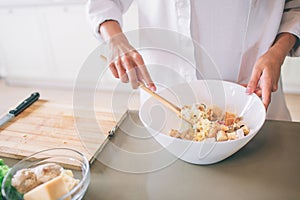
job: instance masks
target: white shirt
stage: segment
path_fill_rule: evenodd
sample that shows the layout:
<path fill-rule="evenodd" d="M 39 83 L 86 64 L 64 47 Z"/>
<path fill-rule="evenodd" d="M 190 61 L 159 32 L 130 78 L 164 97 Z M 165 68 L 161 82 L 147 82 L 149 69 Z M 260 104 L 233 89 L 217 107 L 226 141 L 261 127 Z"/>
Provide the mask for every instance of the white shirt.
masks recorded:
<path fill-rule="evenodd" d="M 270 48 L 277 34 L 283 32 L 288 32 L 300 37 L 300 0 L 230 0 L 226 1 L 218 0 L 207 1 L 203 0 L 138 0 L 139 18 L 139 28 L 159 28 L 151 30 L 141 29 L 142 41 L 134 45 L 141 53 L 150 72 L 152 79 L 160 86 L 166 87 L 180 82 L 193 80 L 197 78 L 205 78 L 220 79 L 240 83 L 248 83 L 255 61 Z M 128 8 L 133 0 L 90 0 L 87 5 L 89 19 L 95 35 L 101 40 L 98 31 L 99 25 L 106 20 L 110 19 L 117 20 L 122 26 L 122 15 Z M 285 103 L 280 80 L 278 92 L 272 93 L 272 100 L 267 113 L 267 119 L 290 120 L 290 116 Z M 299 39 L 290 53 L 291 56 L 300 56 Z M 171 44 L 167 44 L 167 40 L 172 40 Z M 155 46 L 155 50 L 148 48 Z"/>

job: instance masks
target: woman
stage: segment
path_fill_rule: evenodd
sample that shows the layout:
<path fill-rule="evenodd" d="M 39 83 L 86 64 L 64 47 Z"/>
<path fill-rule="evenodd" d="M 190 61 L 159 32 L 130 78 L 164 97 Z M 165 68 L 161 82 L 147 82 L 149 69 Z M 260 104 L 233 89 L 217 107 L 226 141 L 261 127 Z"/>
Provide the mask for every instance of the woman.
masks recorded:
<path fill-rule="evenodd" d="M 291 120 L 284 98 L 280 78 L 281 66 L 287 54 L 293 56 L 300 55 L 299 41 L 300 33 L 300 0 L 275 0 L 250 0 L 246 1 L 234 0 L 225 1 L 215 0 L 210 1 L 198 0 L 154 0 L 148 1 L 138 0 L 139 18 L 139 28 L 152 27 L 173 31 L 193 39 L 194 43 L 204 48 L 215 64 L 216 72 L 211 75 L 211 69 L 208 68 L 198 47 L 194 52 L 198 74 L 193 70 L 186 70 L 183 65 L 174 63 L 172 67 L 179 72 L 186 73 L 186 80 L 194 80 L 196 75 L 199 78 L 216 78 L 215 73 L 221 79 L 238 83 L 246 86 L 246 92 L 250 94 L 254 92 L 260 96 L 266 108 L 268 119 Z M 144 64 L 142 56 L 131 46 L 126 38 L 122 33 L 122 15 L 128 8 L 133 1 L 127 0 L 90 0 L 87 5 L 89 19 L 94 32 L 97 37 L 108 41 L 113 53 L 110 62 L 110 68 L 114 76 L 125 82 L 130 81 L 133 88 L 137 88 L 140 78 L 154 91 L 156 88 Z M 154 68 L 149 68 L 151 75 L 155 81 L 163 76 L 163 72 L 151 73 Z"/>

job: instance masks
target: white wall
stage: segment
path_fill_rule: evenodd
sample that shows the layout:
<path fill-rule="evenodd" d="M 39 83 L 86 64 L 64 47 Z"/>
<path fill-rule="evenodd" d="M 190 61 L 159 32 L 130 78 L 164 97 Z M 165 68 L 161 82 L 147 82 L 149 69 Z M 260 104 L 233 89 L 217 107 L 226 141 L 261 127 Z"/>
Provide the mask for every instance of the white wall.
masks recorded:
<path fill-rule="evenodd" d="M 86 0 L 0 0 L 0 7 L 6 8 L 11 7 L 9 8 L 16 7 L 33 6 L 50 5 L 60 5 L 69 4 L 67 5 L 74 4 L 78 4 L 86 2 Z"/>
<path fill-rule="evenodd" d="M 52 0 L 26 0 L 0 1 L 0 74 L 4 75 L 7 81 L 12 84 L 57 86 L 64 87 L 72 87 L 78 72 L 82 64 L 88 56 L 99 44 L 92 34 L 87 22 L 85 12 L 85 1 L 81 0 L 55 0 L 51 3 Z M 135 3 L 129 12 L 125 16 L 125 31 L 128 30 L 136 29 L 137 25 L 137 16 Z M 34 3 L 39 1 L 39 4 Z"/>
<path fill-rule="evenodd" d="M 62 82 L 66 84 L 71 81 L 77 72 L 78 68 L 91 50 L 97 46 L 97 42 L 92 36 L 86 23 L 84 9 L 83 5 L 72 5 L 68 6 L 38 6 L 16 7 L 8 9 L 0 9 L 0 21 L 1 27 L 5 27 L 5 31 L 1 31 L 0 35 L 1 53 L 4 56 L 2 64 L 6 70 L 7 80 L 11 82 L 27 83 L 28 84 L 36 82 L 51 84 L 50 83 L 60 84 L 56 81 Z"/>

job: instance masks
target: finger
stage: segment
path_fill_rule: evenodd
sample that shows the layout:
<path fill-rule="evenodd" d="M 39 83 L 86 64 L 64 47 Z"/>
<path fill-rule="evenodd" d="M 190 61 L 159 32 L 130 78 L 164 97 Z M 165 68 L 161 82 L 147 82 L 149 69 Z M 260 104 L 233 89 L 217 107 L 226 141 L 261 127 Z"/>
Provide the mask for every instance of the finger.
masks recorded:
<path fill-rule="evenodd" d="M 261 97 L 262 95 L 262 89 L 258 88 L 253 92 L 258 96 Z"/>
<path fill-rule="evenodd" d="M 138 67 L 135 68 L 138 80 L 140 82 L 144 84 L 145 84 L 144 81 L 144 79 L 142 75 L 140 69 L 139 71 Z"/>
<path fill-rule="evenodd" d="M 257 96 L 261 97 L 262 93 L 262 90 L 258 87 L 257 87 L 254 92 Z M 247 87 L 247 84 L 240 84 L 241 86 L 246 87 Z"/>
<path fill-rule="evenodd" d="M 267 109 L 271 101 L 271 90 L 272 88 L 270 84 L 269 83 L 265 83 L 263 87 L 262 88 L 262 100 L 265 107 Z"/>
<path fill-rule="evenodd" d="M 278 84 L 276 83 L 277 84 L 273 84 L 272 88 L 272 92 L 276 92 L 278 89 Z"/>
<path fill-rule="evenodd" d="M 116 68 L 121 81 L 124 83 L 127 83 L 129 81 L 128 77 L 126 73 L 126 71 L 122 65 L 121 60 L 120 58 L 116 60 L 115 63 Z"/>
<path fill-rule="evenodd" d="M 144 80 L 140 71 L 139 69 L 138 71 L 138 68 L 133 60 L 130 61 L 132 62 L 130 62 L 132 66 L 134 66 L 135 71 L 136 73 L 138 84 L 143 83 L 144 83 Z"/>
<path fill-rule="evenodd" d="M 149 88 L 153 91 L 156 91 L 156 87 L 152 80 L 148 71 L 144 63 L 143 59 L 141 55 L 137 53 L 136 53 L 133 55 L 134 61 L 136 64 L 138 68 L 138 70 L 140 74 L 143 78 L 143 79 L 145 82 L 148 88 Z"/>
<path fill-rule="evenodd" d="M 137 75 L 135 69 L 134 65 L 133 67 L 133 62 L 131 62 L 129 57 L 128 56 L 124 56 L 120 59 L 122 60 L 122 65 L 124 65 L 126 69 L 126 71 L 128 75 L 129 80 L 133 89 L 137 89 L 138 85 L 138 80 Z"/>
<path fill-rule="evenodd" d="M 118 72 L 116 68 L 114 63 L 111 63 L 109 66 L 110 71 L 111 71 L 115 78 L 119 78 Z"/>
<path fill-rule="evenodd" d="M 246 91 L 248 94 L 252 94 L 255 90 L 257 88 L 258 82 L 260 78 L 262 73 L 261 70 L 260 70 L 256 67 L 254 67 L 252 73 L 250 80 L 248 83 Z"/>
<path fill-rule="evenodd" d="M 133 89 L 137 89 L 139 85 L 138 82 L 138 80 L 135 68 L 129 68 L 131 69 L 127 71 L 131 85 Z"/>

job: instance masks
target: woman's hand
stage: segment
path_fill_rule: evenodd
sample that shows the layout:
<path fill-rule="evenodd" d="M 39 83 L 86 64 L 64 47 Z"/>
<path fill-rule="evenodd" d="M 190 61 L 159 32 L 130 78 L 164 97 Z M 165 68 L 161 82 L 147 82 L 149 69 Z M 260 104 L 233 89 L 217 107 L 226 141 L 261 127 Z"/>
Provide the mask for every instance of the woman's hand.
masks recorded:
<path fill-rule="evenodd" d="M 247 93 L 252 94 L 253 92 L 255 93 L 259 96 L 261 96 L 264 105 L 267 110 L 269 104 L 271 101 L 271 93 L 277 91 L 278 87 L 278 83 L 280 76 L 281 66 L 283 62 L 284 58 L 280 57 L 274 52 L 270 50 L 263 55 L 259 58 L 255 64 L 253 69 L 251 78 L 247 86 Z"/>
<path fill-rule="evenodd" d="M 262 97 L 263 105 L 264 103 L 266 110 L 271 102 L 271 93 L 277 91 L 278 87 L 278 82 L 280 77 L 281 67 L 287 54 L 291 50 L 294 45 L 296 41 L 296 37 L 289 33 L 281 33 L 276 39 L 274 43 L 270 49 L 263 55 L 258 59 L 254 66 L 250 80 L 247 86 L 247 93 L 251 94 L 255 92 L 257 95 Z"/>
<path fill-rule="evenodd" d="M 99 30 L 103 38 L 107 40 L 109 45 L 110 51 L 110 55 L 108 59 L 110 69 L 115 78 L 120 78 L 121 81 L 125 83 L 130 82 L 133 89 L 137 89 L 139 82 L 146 83 L 147 87 L 154 91 L 157 90 L 144 63 L 142 56 L 131 46 L 126 37 L 123 33 L 119 25 L 116 21 L 108 21 L 101 24 L 101 25 Z"/>

